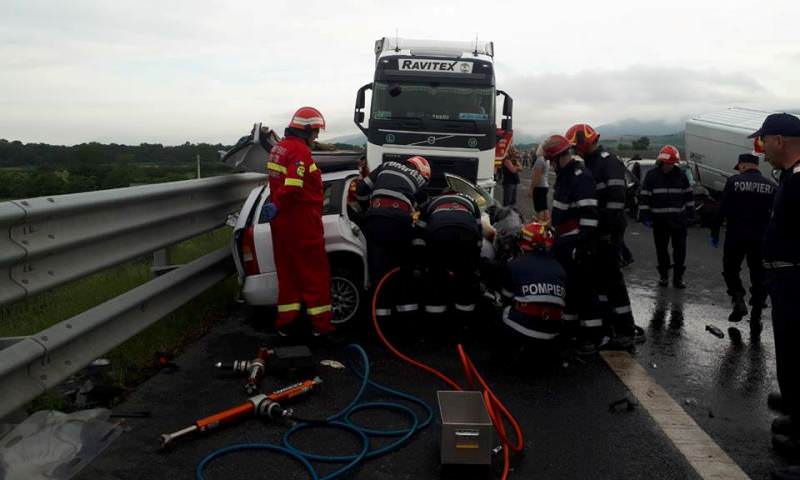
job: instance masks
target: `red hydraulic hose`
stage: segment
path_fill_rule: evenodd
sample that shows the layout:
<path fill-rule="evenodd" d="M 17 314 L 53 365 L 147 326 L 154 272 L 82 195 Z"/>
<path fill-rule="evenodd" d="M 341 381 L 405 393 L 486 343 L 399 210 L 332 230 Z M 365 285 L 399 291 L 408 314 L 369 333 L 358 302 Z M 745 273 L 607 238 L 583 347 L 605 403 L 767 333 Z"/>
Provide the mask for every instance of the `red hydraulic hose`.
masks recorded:
<path fill-rule="evenodd" d="M 510 412 L 494 393 L 482 377 L 461 344 L 457 344 L 457 349 L 465 374 L 468 386 L 474 386 L 476 379 L 482 390 L 487 410 L 503 447 L 503 454 L 504 462 L 502 480 L 506 480 L 509 474 L 510 460 L 510 451 L 521 452 L 524 448 L 524 438 L 519 424 Z M 377 319 L 377 300 L 381 290 L 386 281 L 400 270 L 399 266 L 391 270 L 381 279 L 376 288 L 371 305 L 372 322 L 376 332 L 382 343 L 396 356 L 405 362 L 431 374 L 438 378 L 455 390 L 464 390 L 461 386 L 441 372 L 400 352 L 385 336 L 381 329 Z M 505 425 L 506 421 L 511 425 L 516 441 L 513 445 L 507 435 Z"/>

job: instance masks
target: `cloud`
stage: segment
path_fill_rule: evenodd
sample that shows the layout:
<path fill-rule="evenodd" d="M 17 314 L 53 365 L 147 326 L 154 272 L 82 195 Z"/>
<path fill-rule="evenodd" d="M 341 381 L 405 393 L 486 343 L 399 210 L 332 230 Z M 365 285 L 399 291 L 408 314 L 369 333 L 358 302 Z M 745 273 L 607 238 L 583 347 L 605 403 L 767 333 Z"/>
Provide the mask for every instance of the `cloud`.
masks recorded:
<path fill-rule="evenodd" d="M 697 113 L 705 110 L 752 103 L 773 97 L 769 91 L 752 76 L 739 73 L 728 73 L 709 70 L 641 66 L 614 70 L 581 72 L 573 74 L 548 74 L 521 76 L 505 81 L 502 88 L 511 93 L 515 100 L 515 121 L 518 126 L 526 126 L 538 132 L 580 121 L 602 124 L 629 118 L 675 122 L 688 114 Z"/>

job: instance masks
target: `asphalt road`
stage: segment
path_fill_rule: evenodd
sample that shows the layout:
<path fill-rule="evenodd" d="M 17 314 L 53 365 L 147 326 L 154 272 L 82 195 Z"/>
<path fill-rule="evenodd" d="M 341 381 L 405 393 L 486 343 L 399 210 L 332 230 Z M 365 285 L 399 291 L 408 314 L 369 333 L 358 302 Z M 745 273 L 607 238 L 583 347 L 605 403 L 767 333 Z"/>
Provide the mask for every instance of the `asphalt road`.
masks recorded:
<path fill-rule="evenodd" d="M 496 342 L 497 320 L 486 310 L 470 329 L 437 336 L 425 323 L 410 322 L 402 327 L 412 331 L 397 341 L 401 349 L 462 380 L 453 343 L 462 339 L 479 369 L 520 422 L 525 436 L 526 453 L 516 466 L 511 478 L 614 479 L 679 479 L 702 478 L 666 434 L 664 429 L 644 407 L 611 413 L 609 403 L 633 395 L 601 357 L 588 358 L 585 362 L 533 360 L 514 370 L 502 361 L 503 345 Z M 687 280 L 689 288 L 683 291 L 657 287 L 651 232 L 637 224 L 630 227 L 627 241 L 637 261 L 626 270 L 636 322 L 647 330 L 648 340 L 632 355 L 638 363 L 752 479 L 768 478 L 771 469 L 785 464 L 770 451 L 769 423 L 774 415 L 766 409 L 765 395 L 776 388 L 771 327 L 767 321 L 760 341 L 751 341 L 746 325 L 741 326 L 742 342 L 733 342 L 728 334 L 728 303 L 721 277 L 721 251 L 710 247 L 706 230 L 690 229 Z M 286 427 L 252 419 L 181 443 L 169 451 L 158 450 L 158 435 L 185 427 L 196 419 L 244 401 L 242 380 L 218 375 L 211 367 L 214 361 L 252 357 L 257 345 L 276 341 L 249 308 L 241 306 L 177 359 L 178 372 L 160 372 L 135 391 L 116 411 L 152 410 L 152 419 L 129 419 L 130 429 L 77 477 L 83 479 L 193 478 L 197 462 L 215 449 L 242 442 L 279 443 Z M 366 462 L 353 479 L 394 479 L 483 478 L 475 471 L 449 478 L 438 465 L 440 426 L 436 421 L 397 452 Z M 390 356 L 365 327 L 366 333 L 350 335 L 369 352 L 374 381 L 418 396 L 435 406 L 435 391 L 446 387 L 428 375 L 411 368 Z M 262 452 L 240 452 L 225 457 L 208 467 L 206 479 L 309 478 L 297 463 L 275 454 Z M 349 403 L 357 388 L 357 380 L 348 372 L 317 365 L 315 371 L 325 382 L 322 389 L 294 405 L 299 416 L 318 418 L 330 415 Z M 351 453 L 358 445 L 347 433 L 324 429 L 298 435 L 296 443 L 318 452 Z M 368 410 L 356 418 L 379 428 L 403 425 L 405 420 L 396 415 Z M 330 359 L 345 361 L 341 346 L 315 349 L 315 360 Z M 264 382 L 265 391 L 287 384 L 297 377 L 269 375 Z M 721 340 L 704 330 L 711 323 L 727 333 Z M 527 214 L 531 209 L 520 186 L 520 209 Z M 321 473 L 332 472 L 332 466 L 318 464 Z"/>

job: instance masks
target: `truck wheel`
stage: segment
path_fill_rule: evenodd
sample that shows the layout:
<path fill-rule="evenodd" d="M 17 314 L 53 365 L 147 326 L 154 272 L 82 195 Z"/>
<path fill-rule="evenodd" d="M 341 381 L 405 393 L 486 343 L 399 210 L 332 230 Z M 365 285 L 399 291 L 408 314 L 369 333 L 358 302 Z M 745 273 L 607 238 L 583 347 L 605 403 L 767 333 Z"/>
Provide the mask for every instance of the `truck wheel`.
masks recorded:
<path fill-rule="evenodd" d="M 331 302 L 333 314 L 332 323 L 338 327 L 350 324 L 354 324 L 361 311 L 365 293 L 360 286 L 360 275 L 348 269 L 335 267 L 331 269 Z"/>

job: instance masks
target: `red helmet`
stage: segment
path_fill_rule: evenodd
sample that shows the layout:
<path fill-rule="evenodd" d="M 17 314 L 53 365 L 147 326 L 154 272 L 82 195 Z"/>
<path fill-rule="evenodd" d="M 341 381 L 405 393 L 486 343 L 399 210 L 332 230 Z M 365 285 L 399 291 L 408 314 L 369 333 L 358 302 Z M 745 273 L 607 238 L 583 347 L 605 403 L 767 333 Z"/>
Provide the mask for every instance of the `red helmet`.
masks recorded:
<path fill-rule="evenodd" d="M 551 231 L 546 224 L 538 222 L 532 222 L 523 226 L 521 230 L 521 235 L 520 248 L 524 251 L 533 251 L 539 248 L 549 249 L 553 244 L 553 236 Z"/>
<path fill-rule="evenodd" d="M 680 163 L 680 154 L 677 148 L 671 145 L 665 145 L 660 151 L 657 157 L 657 160 L 667 164 L 671 164 L 674 165 Z"/>
<path fill-rule="evenodd" d="M 578 153 L 588 153 L 593 146 L 598 142 L 600 137 L 599 133 L 588 124 L 576 124 L 570 127 L 565 136 L 576 148 Z"/>
<path fill-rule="evenodd" d="M 325 120 L 322 114 L 315 108 L 305 106 L 307 107 L 302 107 L 295 112 L 288 127 L 303 130 L 320 129 L 325 130 Z"/>
<path fill-rule="evenodd" d="M 541 146 L 545 159 L 549 160 L 553 160 L 557 158 L 562 154 L 570 149 L 572 145 L 568 139 L 560 135 L 551 135 Z"/>
<path fill-rule="evenodd" d="M 413 166 L 426 180 L 430 180 L 431 174 L 431 170 L 428 160 L 421 156 L 414 156 L 407 159 L 407 162 Z"/>
<path fill-rule="evenodd" d="M 761 137 L 756 137 L 754 140 L 754 144 L 753 153 L 756 155 L 765 154 L 764 143 Z"/>

